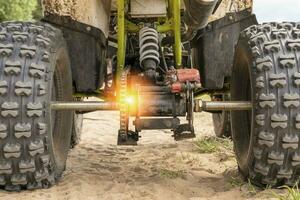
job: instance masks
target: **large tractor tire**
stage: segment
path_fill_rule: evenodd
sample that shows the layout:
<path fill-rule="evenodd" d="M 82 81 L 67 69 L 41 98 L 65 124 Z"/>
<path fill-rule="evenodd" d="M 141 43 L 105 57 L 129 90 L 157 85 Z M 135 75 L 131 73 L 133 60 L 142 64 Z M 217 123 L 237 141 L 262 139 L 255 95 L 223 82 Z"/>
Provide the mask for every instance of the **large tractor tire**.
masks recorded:
<path fill-rule="evenodd" d="M 248 28 L 242 32 L 236 48 L 236 54 L 233 69 L 231 87 L 231 100 L 236 101 L 251 101 L 253 105 L 252 111 L 237 111 L 231 112 L 231 116 L 232 134 L 236 156 L 238 163 L 239 169 L 245 178 L 249 178 L 254 184 L 265 186 L 294 185 L 299 180 L 300 170 L 300 150 L 299 146 L 300 132 L 300 24 L 290 23 L 269 23 L 261 25 L 255 25 Z"/>
<path fill-rule="evenodd" d="M 72 80 L 69 59 L 66 44 L 62 35 L 61 31 L 49 25 L 42 23 L 6 22 L 0 24 L 0 184 L 4 189 L 13 191 L 24 189 L 46 188 L 54 184 L 61 176 L 65 168 L 67 155 L 70 145 L 73 112 L 51 112 L 50 107 L 50 101 L 68 101 L 72 100 Z"/>

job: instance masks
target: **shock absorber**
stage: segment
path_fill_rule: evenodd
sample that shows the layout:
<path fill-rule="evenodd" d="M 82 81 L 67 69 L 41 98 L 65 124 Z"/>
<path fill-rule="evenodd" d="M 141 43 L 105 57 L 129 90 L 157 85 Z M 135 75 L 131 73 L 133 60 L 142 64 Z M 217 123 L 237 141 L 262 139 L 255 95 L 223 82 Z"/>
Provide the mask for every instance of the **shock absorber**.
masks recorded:
<path fill-rule="evenodd" d="M 145 76 L 150 80 L 154 82 L 156 79 L 156 70 L 159 64 L 160 64 L 159 53 L 159 44 L 158 46 L 159 41 L 158 36 L 158 32 L 154 29 L 149 27 L 145 27 L 140 30 L 139 34 L 140 60 L 140 65 L 144 71 Z"/>

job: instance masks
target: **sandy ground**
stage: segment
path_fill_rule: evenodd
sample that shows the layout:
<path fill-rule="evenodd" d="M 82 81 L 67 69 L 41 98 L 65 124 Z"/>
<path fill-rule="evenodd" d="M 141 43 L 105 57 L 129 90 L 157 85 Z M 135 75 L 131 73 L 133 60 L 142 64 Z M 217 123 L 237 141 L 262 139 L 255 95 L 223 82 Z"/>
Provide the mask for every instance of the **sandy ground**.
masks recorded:
<path fill-rule="evenodd" d="M 118 112 L 95 112 L 84 115 L 83 139 L 77 147 L 70 151 L 66 171 L 61 181 L 55 186 L 49 189 L 15 193 L 0 191 L 0 199 L 6 200 L 49 199 L 76 200 L 111 199 L 119 200 L 128 199 L 187 200 L 209 200 L 220 199 L 224 200 L 259 199 L 268 199 L 271 193 L 270 189 L 262 191 L 242 181 L 238 174 L 236 163 L 232 152 L 227 152 L 207 154 L 201 154 L 197 152 L 193 140 L 174 142 L 169 131 L 152 131 L 144 132 L 138 146 L 132 147 L 115 146 L 116 142 L 118 126 Z M 201 113 L 196 115 L 196 132 L 198 137 L 213 135 L 212 123 L 210 114 Z"/>

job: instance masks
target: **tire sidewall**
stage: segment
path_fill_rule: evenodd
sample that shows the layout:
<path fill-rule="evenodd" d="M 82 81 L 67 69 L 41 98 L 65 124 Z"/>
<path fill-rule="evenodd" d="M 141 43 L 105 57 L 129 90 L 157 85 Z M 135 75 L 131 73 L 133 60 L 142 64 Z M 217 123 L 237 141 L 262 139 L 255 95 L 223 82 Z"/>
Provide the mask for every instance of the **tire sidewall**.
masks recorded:
<path fill-rule="evenodd" d="M 255 98 L 256 100 L 255 94 L 256 94 L 255 90 L 253 77 L 255 77 L 254 72 L 255 74 L 254 67 L 254 63 L 251 49 L 249 45 L 247 37 L 241 36 L 237 44 L 233 68 L 232 71 L 232 77 L 235 78 L 240 75 L 236 74 L 236 70 L 240 70 L 241 67 L 246 67 L 248 72 L 250 77 L 249 76 L 251 91 L 251 101 L 252 105 L 255 105 Z M 241 172 L 244 177 L 248 177 L 251 173 L 252 166 L 254 165 L 254 157 L 253 150 L 256 138 L 254 128 L 255 130 L 255 106 L 252 106 L 252 110 L 250 126 L 250 139 L 249 144 L 248 151 L 246 156 L 241 156 L 239 151 L 237 147 L 238 140 L 237 139 L 237 134 L 242 134 L 237 132 L 232 124 L 237 123 L 232 119 L 234 119 L 233 114 L 234 111 L 231 112 L 231 125 L 232 137 L 234 145 L 234 149 L 240 172 Z M 248 66 L 241 66 L 239 62 L 242 61 L 238 59 L 246 59 L 248 63 Z M 235 84 L 232 80 L 231 85 Z M 237 99 L 232 99 L 230 100 L 234 101 Z M 232 92 L 232 86 L 231 91 Z"/>
<path fill-rule="evenodd" d="M 221 113 L 213 113 L 212 115 L 214 130 L 216 136 L 222 138 L 231 138 L 231 133 L 230 116 L 230 112 L 226 111 L 222 111 Z M 223 94 L 221 99 L 222 101 L 226 101 L 230 100 L 230 95 L 227 94 Z M 213 97 L 212 95 L 212 99 L 215 100 Z"/>
<path fill-rule="evenodd" d="M 68 152 L 70 146 L 72 125 L 73 121 L 73 113 L 70 111 L 64 111 L 59 113 L 61 120 L 57 125 L 56 123 L 53 131 L 52 127 L 52 123 L 54 123 L 51 118 L 51 114 L 50 103 L 47 106 L 47 114 L 46 118 L 49 123 L 49 132 L 48 134 L 51 138 L 49 143 L 50 147 L 50 158 L 53 164 L 55 176 L 55 178 L 59 178 L 62 174 L 65 169 Z M 67 50 L 66 44 L 62 36 L 57 37 L 55 44 L 52 48 L 53 52 L 52 51 L 53 56 L 50 62 L 51 69 L 50 78 L 48 86 L 48 90 L 50 95 L 48 95 L 48 102 L 51 102 L 52 88 L 55 87 L 54 80 L 54 76 L 57 75 L 63 77 L 60 79 L 62 88 L 57 88 L 59 90 L 60 100 L 68 101 L 72 101 L 72 78 L 70 66 L 70 61 L 69 56 Z M 59 159 L 54 149 L 55 148 L 54 141 L 54 131 L 59 131 L 59 134 L 63 134 L 63 146 L 61 149 Z M 59 62 L 63 62 L 60 65 Z"/>

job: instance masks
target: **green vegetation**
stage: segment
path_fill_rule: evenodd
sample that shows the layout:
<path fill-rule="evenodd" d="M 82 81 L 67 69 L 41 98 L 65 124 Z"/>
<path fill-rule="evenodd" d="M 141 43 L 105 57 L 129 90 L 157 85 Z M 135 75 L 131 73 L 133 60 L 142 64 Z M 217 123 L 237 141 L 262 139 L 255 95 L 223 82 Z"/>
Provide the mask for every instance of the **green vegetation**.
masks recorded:
<path fill-rule="evenodd" d="M 240 187 L 245 184 L 245 181 L 239 177 L 231 177 L 230 182 L 231 186 L 234 187 Z"/>
<path fill-rule="evenodd" d="M 248 190 L 250 195 L 256 195 L 257 193 L 256 187 L 251 183 L 249 179 L 248 180 L 247 188 Z"/>
<path fill-rule="evenodd" d="M 38 2 L 38 0 L 0 0 L 0 21 L 15 20 L 32 20 L 33 18 L 37 19 L 40 17 L 41 11 L 41 6 Z"/>
<path fill-rule="evenodd" d="M 273 191 L 272 196 L 279 200 L 300 200 L 300 192 L 298 187 L 296 184 L 296 186 L 292 188 L 287 186 L 280 187 L 281 189 L 285 189 L 288 191 L 284 194 L 278 194 L 274 192 Z"/>
<path fill-rule="evenodd" d="M 223 138 L 209 137 L 205 137 L 198 140 L 194 143 L 199 153 L 210 153 L 221 152 L 224 150 L 232 151 L 233 147 L 232 143 L 230 140 L 230 139 Z"/>

